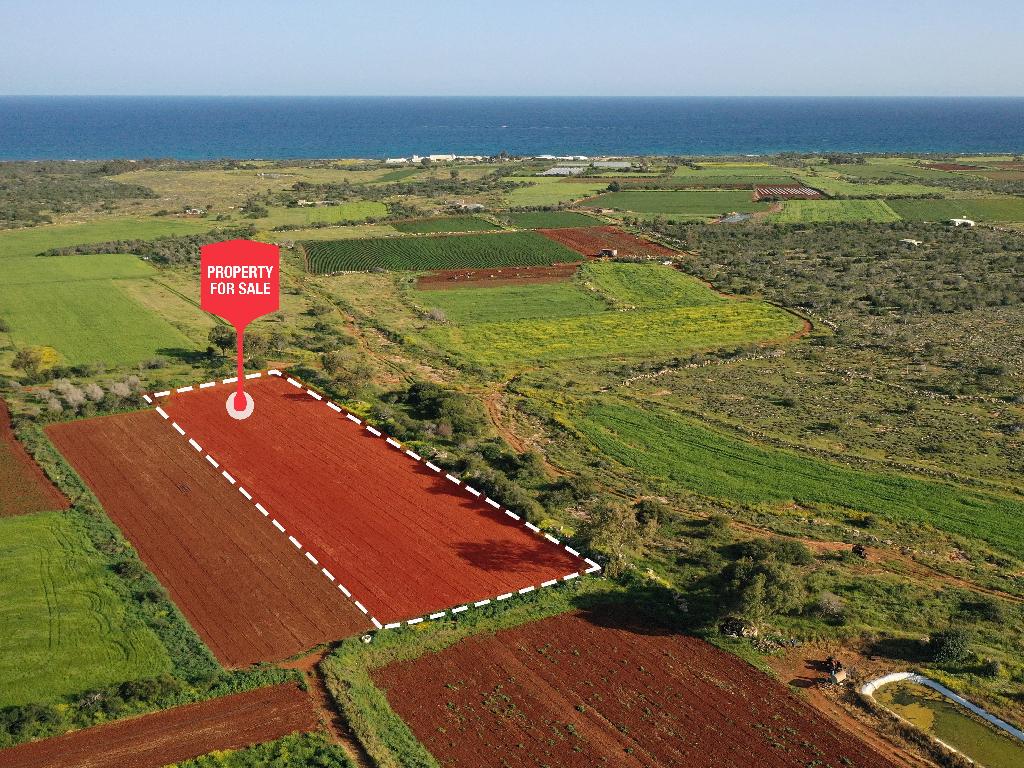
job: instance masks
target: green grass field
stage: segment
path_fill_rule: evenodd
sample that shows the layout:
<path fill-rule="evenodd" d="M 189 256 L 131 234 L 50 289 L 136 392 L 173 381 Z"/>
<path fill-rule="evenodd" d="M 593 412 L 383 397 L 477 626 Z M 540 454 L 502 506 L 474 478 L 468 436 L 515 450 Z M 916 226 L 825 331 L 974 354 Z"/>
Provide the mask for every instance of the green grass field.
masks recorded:
<path fill-rule="evenodd" d="M 971 538 L 980 538 L 1015 553 L 1024 549 L 1024 502 L 948 484 L 927 481 L 893 473 L 875 473 L 767 447 L 761 447 L 704 427 L 695 421 L 661 408 L 642 409 L 622 404 L 603 402 L 587 409 L 580 416 L 576 426 L 605 454 L 651 478 L 658 478 L 706 496 L 719 497 L 743 504 L 787 505 L 794 502 L 804 507 L 849 510 L 880 515 L 894 522 L 929 526 Z"/>
<path fill-rule="evenodd" d="M 495 287 L 479 287 L 417 292 L 416 301 L 428 307 L 443 309 L 449 322 L 462 326 L 480 323 L 509 322 L 543 319 L 565 318 L 600 313 L 607 310 L 606 304 L 597 296 L 583 291 L 573 282 L 565 282 Z"/>
<path fill-rule="evenodd" d="M 924 185 L 908 179 L 906 182 L 886 183 L 857 183 L 826 174 L 814 175 L 804 174 L 799 176 L 800 181 L 829 195 L 855 198 L 860 197 L 890 197 L 911 196 L 927 194 L 940 194 L 944 192 L 943 188 Z"/>
<path fill-rule="evenodd" d="M 923 199 L 917 200 L 898 200 L 890 201 L 890 207 L 904 219 L 916 221 L 945 221 L 952 218 L 964 217 L 979 221 L 1010 222 L 1024 222 L 1024 197 L 1005 197 L 1000 198 Z"/>
<path fill-rule="evenodd" d="M 363 221 L 369 218 L 379 218 L 387 215 L 388 211 L 386 204 L 375 201 L 351 201 L 338 205 L 270 208 L 268 217 L 250 220 L 257 228 L 268 229 L 279 226 L 305 226 L 322 223 L 333 224 Z"/>
<path fill-rule="evenodd" d="M 395 230 L 404 233 L 428 234 L 433 233 L 484 231 L 493 230 L 500 228 L 486 220 L 475 216 L 454 216 L 390 222 Z"/>
<path fill-rule="evenodd" d="M 584 181 L 567 182 L 559 178 L 525 177 L 509 177 L 507 181 L 527 182 L 530 186 L 516 188 L 506 195 L 506 203 L 512 207 L 554 206 L 563 203 L 582 199 L 596 194 L 607 189 L 608 182 L 588 183 Z"/>
<path fill-rule="evenodd" d="M 31 703 L 49 703 L 69 694 L 112 683 L 170 672 L 170 658 L 154 633 L 130 615 L 108 582 L 110 577 L 100 557 L 72 516 L 54 512 L 0 519 L 0 626 L 5 628 L 0 634 L 0 707 Z"/>
<path fill-rule="evenodd" d="M 54 347 L 68 364 L 77 364 L 102 361 L 111 364 L 130 364 L 142 361 L 167 350 L 191 350 L 196 346 L 164 319 L 148 311 L 120 287 L 121 280 L 145 279 L 155 276 L 158 270 L 134 256 L 102 254 L 53 257 L 24 257 L 4 260 L 11 282 L 18 289 L 0 292 L 0 317 L 8 323 L 12 340 L 18 345 L 42 345 Z"/>
<path fill-rule="evenodd" d="M 768 205 L 751 201 L 751 192 L 743 190 L 735 191 L 622 191 L 603 194 L 587 202 L 587 205 L 645 214 L 671 214 L 711 216 L 733 211 L 748 212 L 767 210 Z"/>
<path fill-rule="evenodd" d="M 522 229 L 559 228 L 584 227 L 594 226 L 600 223 L 592 217 L 585 214 L 573 211 L 530 211 L 504 214 L 502 218 L 508 219 L 514 227 Z"/>
<path fill-rule="evenodd" d="M 901 217 L 883 200 L 790 200 L 784 202 L 782 212 L 772 215 L 773 220 L 784 223 L 859 222 L 897 222 Z"/>
<path fill-rule="evenodd" d="M 0 230 L 0 257 L 32 256 L 50 249 L 89 243 L 104 242 L 127 239 L 152 239 L 158 236 L 191 234 L 208 231 L 222 225 L 212 220 L 199 218 L 151 217 L 147 218 L 113 218 L 78 224 L 58 224 L 11 230 Z"/>
<path fill-rule="evenodd" d="M 373 183 L 392 183 L 404 181 L 419 174 L 423 169 L 419 167 L 410 167 L 406 168 L 399 168 L 388 172 L 378 177 Z"/>
<path fill-rule="evenodd" d="M 586 266 L 573 283 L 524 286 L 522 290 L 474 288 L 449 290 L 430 295 L 430 304 L 445 309 L 451 324 L 428 329 L 425 334 L 435 342 L 470 359 L 501 367 L 513 367 L 523 361 L 548 362 L 615 357 L 650 357 L 679 354 L 761 340 L 785 338 L 801 328 L 800 321 L 788 313 L 761 302 L 732 300 L 722 297 L 698 281 L 675 270 L 658 265 L 596 264 Z"/>
<path fill-rule="evenodd" d="M 512 266 L 532 266 L 579 260 L 578 254 L 532 231 L 504 233 L 429 237 L 331 241 L 304 241 L 302 245 L 308 255 L 311 272 L 320 274 L 347 271 L 362 271 L 378 268 L 390 270 L 418 270 Z"/>

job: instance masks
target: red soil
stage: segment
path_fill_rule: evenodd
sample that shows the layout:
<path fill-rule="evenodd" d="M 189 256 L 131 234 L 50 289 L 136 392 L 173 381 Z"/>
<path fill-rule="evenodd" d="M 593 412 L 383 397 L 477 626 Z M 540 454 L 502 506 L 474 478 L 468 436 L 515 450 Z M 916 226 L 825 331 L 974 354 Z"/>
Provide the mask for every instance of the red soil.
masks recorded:
<path fill-rule="evenodd" d="M 597 765 L 632 766 L 647 768 L 773 768 L 787 766 L 890 768 L 894 765 L 797 698 L 784 686 L 731 655 L 699 639 L 654 629 L 615 611 L 592 614 L 570 614 L 524 625 L 495 635 L 471 637 L 442 652 L 390 665 L 371 673 L 375 683 L 386 691 L 392 707 L 445 768 L 513 768 L 554 764 L 562 768 L 590 768 Z"/>
<path fill-rule="evenodd" d="M 168 414 L 258 500 L 287 531 L 343 584 L 381 622 L 388 623 L 495 596 L 585 569 L 586 564 L 524 527 L 410 457 L 282 379 L 270 376 L 247 383 L 256 405 L 254 415 L 243 421 L 232 420 L 224 410 L 228 387 L 200 390 L 161 401 Z M 219 479 L 219 473 L 206 466 L 206 474 Z M 166 422 L 165 429 L 184 443 Z"/>
<path fill-rule="evenodd" d="M 571 249 L 584 256 L 595 257 L 599 255 L 602 249 L 614 249 L 618 251 L 618 256 L 639 256 L 653 258 L 671 257 L 679 254 L 665 246 L 636 237 L 613 226 L 598 227 L 557 229 L 544 229 L 536 230 L 542 235 Z"/>
<path fill-rule="evenodd" d="M 222 663 L 236 665 L 284 659 L 318 644 L 367 630 L 370 623 L 237 492 L 232 488 L 154 412 L 149 411 L 52 425 L 46 432 L 96 494 L 109 515 L 125 534 L 192 625 Z"/>
<path fill-rule="evenodd" d="M 418 277 L 417 288 L 428 290 L 468 287 L 493 287 L 503 285 L 535 284 L 565 281 L 571 278 L 578 268 L 579 262 L 547 266 L 525 267 L 509 267 L 489 269 L 457 270 L 440 270 Z"/>
<path fill-rule="evenodd" d="M 315 709 L 308 695 L 293 684 L 283 684 L 188 705 L 90 728 L 0 751 L 0 767 L 12 768 L 156 768 L 220 750 L 236 749 L 280 738 L 293 733 L 317 730 L 319 724 Z"/>
<path fill-rule="evenodd" d="M 0 517 L 4 517 L 33 512 L 63 509 L 70 507 L 69 502 L 49 480 L 17 440 L 11 427 L 10 414 L 4 401 L 0 398 Z"/>

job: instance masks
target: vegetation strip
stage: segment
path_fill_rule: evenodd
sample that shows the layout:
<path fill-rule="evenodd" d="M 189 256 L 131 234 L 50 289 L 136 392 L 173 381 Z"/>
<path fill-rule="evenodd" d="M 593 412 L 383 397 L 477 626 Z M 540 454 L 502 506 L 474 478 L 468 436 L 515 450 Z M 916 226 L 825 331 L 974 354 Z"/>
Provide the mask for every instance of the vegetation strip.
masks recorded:
<path fill-rule="evenodd" d="M 527 521 L 521 521 L 523 526 L 546 540 L 561 548 L 574 558 L 583 560 L 588 567 L 561 577 L 561 581 L 566 582 L 582 574 L 592 574 L 601 570 L 601 566 L 590 558 L 580 554 L 570 546 L 561 544 Z M 337 587 L 362 613 L 366 614 L 376 629 L 393 629 L 401 626 L 403 621 L 382 623 L 339 581 Z M 453 615 L 468 610 L 469 604 L 449 608 L 444 611 L 405 620 L 404 624 L 411 625 L 427 620 L 435 620 L 449 613 Z M 382 439 L 418 464 L 422 460 L 402 447 L 399 442 L 368 425 L 364 425 L 365 430 Z M 345 413 L 347 419 L 358 420 L 354 416 L 307 387 L 304 391 L 318 401 L 324 402 L 333 410 Z M 301 390 L 305 385 L 291 377 L 285 377 L 279 369 L 267 370 L 267 375 L 286 379 L 288 383 Z M 480 493 L 462 483 L 459 479 L 449 473 L 444 476 L 461 487 L 471 496 L 480 497 Z M 160 406 L 154 408 L 164 420 L 172 424 L 183 437 L 187 436 Z M 284 535 L 287 530 L 276 519 L 271 519 L 274 526 Z M 307 550 L 303 553 L 315 566 L 320 561 Z M 434 472 L 441 473 L 443 469 L 429 462 L 422 462 Z M 488 497 L 484 499 L 488 505 L 500 510 L 500 504 Z M 204 457 L 217 469 L 221 465 L 209 454 Z M 254 503 L 264 516 L 269 518 L 269 512 L 260 503 Z M 321 569 L 321 574 L 333 582 L 335 578 L 327 569 Z M 288 537 L 297 549 L 303 551 L 302 545 L 293 536 Z M 558 581 L 550 580 L 540 584 L 541 588 L 557 585 Z M 248 499 L 252 499 L 251 492 L 238 486 L 238 490 Z M 519 590 L 521 595 L 538 587 L 531 585 Z M 504 513 L 519 521 L 520 517 L 506 508 Z M 153 396 L 164 397 L 171 395 L 169 390 Z M 473 603 L 473 607 L 480 607 L 489 601 Z M 231 383 L 237 379 L 223 379 L 222 384 Z M 226 479 L 232 477 L 225 472 Z"/>

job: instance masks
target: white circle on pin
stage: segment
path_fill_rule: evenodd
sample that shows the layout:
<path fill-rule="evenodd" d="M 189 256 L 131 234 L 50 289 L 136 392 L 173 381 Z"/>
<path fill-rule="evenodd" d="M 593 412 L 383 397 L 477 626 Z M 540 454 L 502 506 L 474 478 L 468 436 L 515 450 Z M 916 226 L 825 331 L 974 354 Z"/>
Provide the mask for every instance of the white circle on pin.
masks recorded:
<path fill-rule="evenodd" d="M 226 408 L 229 415 L 236 420 L 244 420 L 253 414 L 255 405 L 254 400 L 248 392 L 243 393 L 246 404 L 245 408 L 241 410 L 235 409 L 235 401 L 236 393 L 232 392 L 229 396 L 226 402 Z"/>

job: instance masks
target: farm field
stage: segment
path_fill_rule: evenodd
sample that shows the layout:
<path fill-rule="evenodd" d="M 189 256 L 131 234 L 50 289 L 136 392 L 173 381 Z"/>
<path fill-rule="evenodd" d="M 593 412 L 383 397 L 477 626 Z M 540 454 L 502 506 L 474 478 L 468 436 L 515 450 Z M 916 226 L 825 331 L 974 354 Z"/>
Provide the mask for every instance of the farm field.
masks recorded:
<path fill-rule="evenodd" d="M 119 287 L 117 280 L 95 278 L 62 282 L 20 283 L 16 291 L 6 291 L 0 294 L 0 316 L 9 323 L 11 337 L 18 344 L 52 346 L 70 365 L 103 361 L 110 364 L 133 364 L 158 355 L 196 349 L 194 343 L 162 318 L 148 312 Z"/>
<path fill-rule="evenodd" d="M 292 230 L 272 231 L 263 231 L 259 233 L 257 239 L 268 242 L 287 243 L 308 240 L 324 240 L 365 239 L 377 237 L 394 236 L 401 233 L 389 224 L 355 224 L 346 226 L 305 228 Z"/>
<path fill-rule="evenodd" d="M 223 225 L 214 221 L 198 218 L 158 217 L 130 218 L 108 218 L 77 224 L 58 224 L 0 231 L 0 259 L 18 256 L 33 256 L 50 249 L 89 243 L 96 243 L 127 239 L 149 239 L 169 235 L 184 235 L 205 232 Z"/>
<path fill-rule="evenodd" d="M 579 227 L 593 226 L 598 223 L 592 216 L 573 211 L 526 211 L 524 212 L 512 212 L 502 215 L 502 218 L 507 219 L 514 227 L 522 229 L 533 229 Z"/>
<path fill-rule="evenodd" d="M 376 268 L 391 270 L 419 270 L 516 266 L 537 266 L 579 260 L 575 253 L 533 232 L 511 232 L 505 233 L 368 240 L 324 241 L 303 242 L 302 246 L 307 254 L 310 271 L 319 274 L 347 271 L 364 271 Z"/>
<path fill-rule="evenodd" d="M 597 257 L 603 249 L 613 249 L 618 251 L 620 256 L 671 257 L 679 255 L 676 251 L 654 242 L 642 239 L 613 226 L 560 229 L 546 229 L 538 230 L 542 235 L 571 249 L 582 256 Z"/>
<path fill-rule="evenodd" d="M 421 294 L 416 296 L 417 301 L 442 310 L 449 321 L 458 325 L 485 322 L 512 322 L 542 318 L 563 318 L 600 313 L 607 310 L 607 305 L 598 296 L 583 292 L 574 282 L 557 282 L 534 285 L 522 285 L 495 287 L 483 286 L 460 290 L 433 291 L 427 297 Z"/>
<path fill-rule="evenodd" d="M 429 328 L 422 333 L 429 339 L 470 359 L 501 367 L 514 367 L 526 362 L 549 362 L 606 358 L 675 355 L 743 343 L 784 339 L 802 329 L 802 321 L 786 312 L 761 302 L 732 300 L 720 296 L 695 279 L 662 265 L 592 264 L 586 266 L 579 280 L 592 286 L 605 302 L 604 311 L 582 314 L 565 314 L 573 303 L 564 289 L 558 292 L 558 301 L 538 300 L 530 304 L 533 317 L 496 321 L 488 318 L 508 316 L 514 319 L 525 299 L 518 298 L 508 307 L 498 306 L 501 294 L 479 296 L 479 289 L 449 291 L 445 299 L 464 323 Z M 587 301 L 580 289 L 575 301 Z M 555 314 L 544 316 L 539 313 L 544 307 Z M 537 286 L 534 291 L 551 287 Z"/>
<path fill-rule="evenodd" d="M 833 196 L 856 198 L 882 197 L 887 198 L 906 196 L 944 194 L 944 187 L 923 185 L 908 178 L 904 181 L 873 183 L 869 181 L 857 182 L 841 178 L 837 175 L 824 172 L 820 174 L 803 173 L 799 175 L 800 181 Z"/>
<path fill-rule="evenodd" d="M 301 390 L 272 375 L 252 382 L 247 389 L 259 405 L 250 419 L 231 423 L 224 411 L 224 389 L 220 387 L 173 396 L 161 403 L 172 419 L 214 456 L 282 525 L 286 533 L 301 544 L 382 623 L 403 620 L 496 596 L 584 570 L 587 564 L 475 497 L 441 473 L 434 471 Z M 289 436 L 282 451 L 281 435 Z M 164 428 L 177 439 L 168 423 Z"/>
<path fill-rule="evenodd" d="M 17 440 L 12 430 L 9 410 L 4 400 L 0 397 L 0 490 L 0 518 L 32 512 L 66 509 L 69 505 L 68 501 L 49 480 Z"/>
<path fill-rule="evenodd" d="M 474 287 L 489 287 L 517 285 L 532 285 L 568 281 L 576 272 L 579 264 L 573 263 L 548 266 L 530 267 L 510 267 L 476 270 L 446 270 L 434 271 L 420 276 L 415 284 L 418 289 L 435 291 L 453 288 Z"/>
<path fill-rule="evenodd" d="M 880 515 L 893 522 L 929 526 L 958 535 L 982 539 L 1009 552 L 1019 552 L 1024 545 L 1024 532 L 1016 522 L 1024 512 L 1024 499 L 888 472 L 871 472 L 780 449 L 757 445 L 702 426 L 696 421 L 661 408 L 642 408 L 620 403 L 603 402 L 583 410 L 575 421 L 580 432 L 607 456 L 651 478 L 707 496 L 725 498 L 743 504 L 781 506 L 797 503 L 804 507 L 846 510 Z"/>
<path fill-rule="evenodd" d="M 781 223 L 816 223 L 850 221 L 862 221 L 885 222 L 897 221 L 901 218 L 889 205 L 886 201 L 878 200 L 788 200 L 783 203 L 783 211 L 772 215 L 772 219 Z"/>
<path fill-rule="evenodd" d="M 600 610 L 565 614 L 499 632 L 469 637 L 442 651 L 371 671 L 373 682 L 386 692 L 389 703 L 441 765 L 453 768 L 515 768 L 548 765 L 571 768 L 607 765 L 653 768 L 792 767 L 812 765 L 888 768 L 890 763 L 789 692 L 787 688 L 737 658 L 693 637 L 673 633 L 638 621 L 634 612 Z"/>
<path fill-rule="evenodd" d="M 62 512 L 47 512 L 0 519 L 0 626 L 7 628 L 0 635 L 0 708 L 15 705 L 56 702 L 66 695 L 109 684 L 159 675 L 170 671 L 171 662 L 161 641 L 140 619 L 130 614 L 111 583 L 105 560 L 94 549 L 78 518 Z"/>
<path fill-rule="evenodd" d="M 284 659 L 320 643 L 359 633 L 369 627 L 367 620 L 240 495 L 152 410 L 51 425 L 46 433 L 87 484 L 192 625 L 221 662 L 233 666 Z"/>
<path fill-rule="evenodd" d="M 590 182 L 584 179 L 568 182 L 560 178 L 522 177 L 509 177 L 507 181 L 524 182 L 530 185 L 516 188 L 506 195 L 506 204 L 513 207 L 554 206 L 588 197 L 606 189 L 607 181 Z"/>
<path fill-rule="evenodd" d="M 283 684 L 186 705 L 137 717 L 120 720 L 0 751 L 0 764 L 7 768 L 50 768 L 54 766 L 87 766 L 91 768 L 157 768 L 216 751 L 237 749 L 282 737 L 292 733 L 313 731 L 319 727 L 317 713 L 309 696 L 293 684 Z"/>
<path fill-rule="evenodd" d="M 908 200 L 896 200 L 890 202 L 891 208 L 904 219 L 916 221 L 943 221 L 953 218 L 964 217 L 979 221 L 1012 222 L 1024 222 L 1024 197 L 1006 197 L 1004 198 L 975 198 Z"/>
<path fill-rule="evenodd" d="M 421 234 L 455 232 L 486 231 L 500 229 L 495 225 L 482 218 L 474 216 L 453 216 L 447 217 L 408 220 L 391 222 L 391 226 L 398 232 L 414 234 Z"/>
<path fill-rule="evenodd" d="M 586 201 L 586 205 L 593 207 L 607 208 L 644 214 L 676 214 L 702 216 L 713 216 L 733 211 L 744 212 L 752 212 L 769 209 L 766 204 L 752 202 L 750 191 L 736 190 L 738 191 L 626 191 L 605 193 Z"/>

